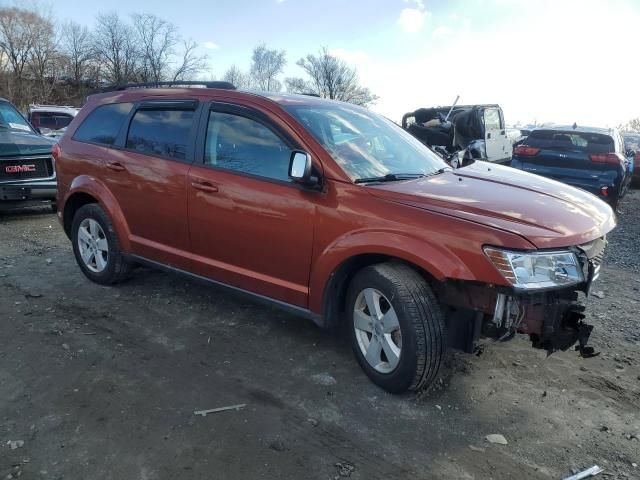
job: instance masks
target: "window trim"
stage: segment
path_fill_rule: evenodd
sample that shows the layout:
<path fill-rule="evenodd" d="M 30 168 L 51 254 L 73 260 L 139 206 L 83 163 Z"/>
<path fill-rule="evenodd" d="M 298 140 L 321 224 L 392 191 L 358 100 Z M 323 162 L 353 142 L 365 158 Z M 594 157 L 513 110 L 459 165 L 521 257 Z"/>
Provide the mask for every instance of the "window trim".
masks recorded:
<path fill-rule="evenodd" d="M 271 177 L 262 176 L 242 171 L 211 165 L 205 163 L 206 135 L 207 135 L 209 119 L 211 112 L 218 113 L 225 113 L 243 117 L 256 122 L 267 128 L 283 142 L 292 151 L 307 151 L 307 149 L 285 132 L 270 119 L 268 115 L 254 108 L 239 104 L 235 104 L 224 102 L 212 101 L 207 103 L 202 110 L 196 148 L 196 159 L 194 163 L 199 166 L 210 169 L 267 182 L 292 187 L 298 189 L 306 189 L 299 184 L 291 180 L 282 180 Z"/>
<path fill-rule="evenodd" d="M 113 148 L 123 151 L 160 159 L 181 163 L 192 164 L 195 158 L 194 153 L 196 149 L 195 144 L 201 115 L 202 103 L 197 100 L 191 99 L 143 99 L 135 103 L 133 107 L 124 123 Z M 134 116 L 139 110 L 166 110 L 193 111 L 192 124 L 188 132 L 186 150 L 184 159 L 177 158 L 171 156 L 139 151 L 126 147 L 126 143 Z"/>
<path fill-rule="evenodd" d="M 78 126 L 73 133 L 71 140 L 81 143 L 91 145 L 98 146 L 106 148 L 117 148 L 117 143 L 121 135 L 122 130 L 124 125 L 129 117 L 135 106 L 135 102 L 129 101 L 125 101 L 123 102 L 117 102 L 105 103 L 97 106 L 91 110 Z M 113 105 L 119 105 L 122 104 L 131 104 L 131 108 L 128 114 L 124 118 L 116 135 L 113 143 L 111 144 L 97 142 L 93 142 L 76 138 L 78 131 L 86 121 L 94 112 L 100 108 Z"/>

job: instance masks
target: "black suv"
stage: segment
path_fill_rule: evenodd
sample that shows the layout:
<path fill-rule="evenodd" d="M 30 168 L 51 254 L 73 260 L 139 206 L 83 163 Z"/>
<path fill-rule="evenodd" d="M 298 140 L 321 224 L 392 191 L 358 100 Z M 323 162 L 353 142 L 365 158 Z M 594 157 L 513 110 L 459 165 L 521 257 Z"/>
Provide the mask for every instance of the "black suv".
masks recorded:
<path fill-rule="evenodd" d="M 0 98 L 0 209 L 8 207 L 38 205 L 44 202 L 54 202 L 56 193 L 56 182 L 55 167 L 52 155 L 52 145 L 56 142 L 39 135 L 16 108 L 8 100 Z"/>

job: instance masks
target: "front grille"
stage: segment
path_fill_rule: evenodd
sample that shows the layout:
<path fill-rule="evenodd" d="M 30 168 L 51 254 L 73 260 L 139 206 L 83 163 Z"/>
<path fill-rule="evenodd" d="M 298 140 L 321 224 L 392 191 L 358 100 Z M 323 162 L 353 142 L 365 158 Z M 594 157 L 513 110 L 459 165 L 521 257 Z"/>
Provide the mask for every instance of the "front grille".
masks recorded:
<path fill-rule="evenodd" d="M 53 161 L 51 156 L 38 156 L 36 157 L 28 157 L 4 158 L 0 159 L 0 182 L 9 182 L 34 179 L 49 178 L 54 175 Z"/>

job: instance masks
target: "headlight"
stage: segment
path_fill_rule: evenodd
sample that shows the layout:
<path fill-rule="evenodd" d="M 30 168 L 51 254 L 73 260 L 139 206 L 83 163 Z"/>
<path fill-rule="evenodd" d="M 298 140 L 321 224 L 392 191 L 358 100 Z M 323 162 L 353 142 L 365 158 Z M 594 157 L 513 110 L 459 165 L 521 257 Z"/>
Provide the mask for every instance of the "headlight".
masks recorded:
<path fill-rule="evenodd" d="M 515 288 L 530 290 L 569 286 L 583 282 L 584 278 L 578 259 L 574 253 L 565 251 L 549 252 L 521 252 L 502 250 L 491 247 L 485 247 L 483 251 L 504 277 Z"/>

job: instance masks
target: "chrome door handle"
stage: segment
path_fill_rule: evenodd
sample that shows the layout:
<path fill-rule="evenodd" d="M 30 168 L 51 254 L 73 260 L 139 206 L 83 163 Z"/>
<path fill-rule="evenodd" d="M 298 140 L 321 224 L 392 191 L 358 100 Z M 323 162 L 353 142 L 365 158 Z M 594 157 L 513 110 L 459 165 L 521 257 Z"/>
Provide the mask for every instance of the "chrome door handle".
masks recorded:
<path fill-rule="evenodd" d="M 214 185 L 207 181 L 201 180 L 195 180 L 191 182 L 191 184 L 195 189 L 206 192 L 211 193 L 219 192 L 218 191 L 218 187 Z"/>
<path fill-rule="evenodd" d="M 126 169 L 125 168 L 121 163 L 117 162 L 110 162 L 105 166 L 110 169 L 114 171 L 123 171 Z"/>

